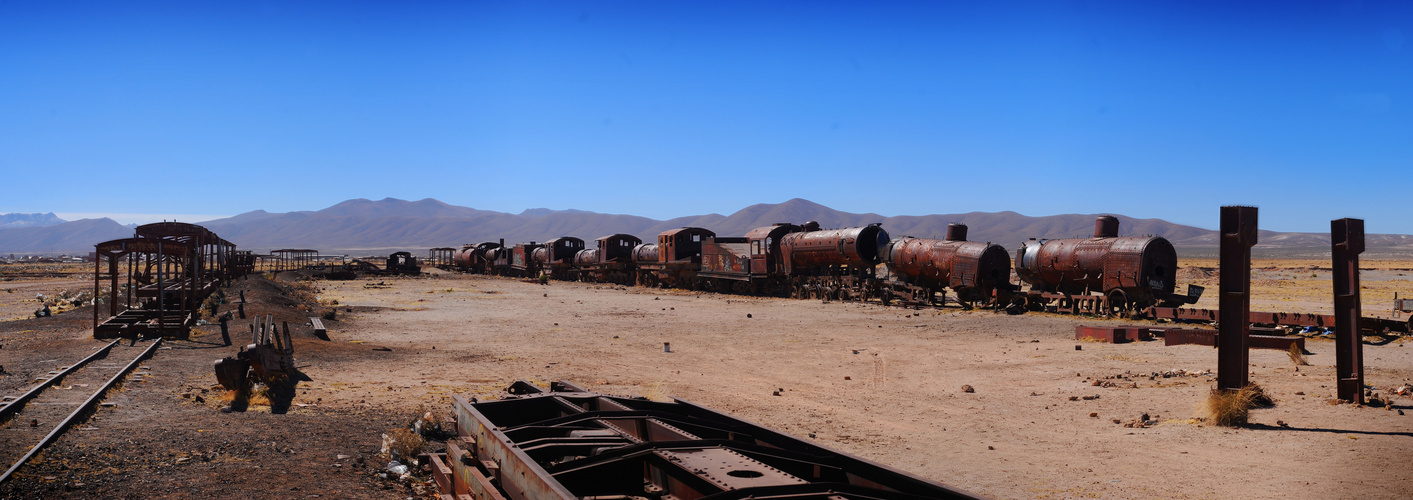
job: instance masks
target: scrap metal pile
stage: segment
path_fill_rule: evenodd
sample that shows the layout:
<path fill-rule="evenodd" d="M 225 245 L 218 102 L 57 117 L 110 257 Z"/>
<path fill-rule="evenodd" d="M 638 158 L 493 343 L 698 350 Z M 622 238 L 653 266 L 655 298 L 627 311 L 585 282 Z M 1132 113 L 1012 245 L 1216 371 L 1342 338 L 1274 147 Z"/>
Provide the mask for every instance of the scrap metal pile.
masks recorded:
<path fill-rule="evenodd" d="M 977 497 L 973 494 L 827 448 L 684 401 L 662 402 L 592 393 L 564 381 L 552 383 L 548 391 L 522 380 L 509 387 L 506 399 L 476 403 L 454 397 L 457 437 L 447 442 L 447 453 L 430 457 L 434 476 L 444 497 L 468 495 L 477 499 L 613 499 L 618 500 L 681 499 L 904 500 Z"/>
<path fill-rule="evenodd" d="M 243 347 L 235 356 L 217 360 L 214 367 L 218 382 L 228 390 L 238 390 L 246 386 L 249 381 L 267 384 L 289 376 L 294 371 L 293 346 L 288 324 L 282 324 L 283 329 L 278 328 L 271 315 L 267 315 L 262 323 L 258 319 L 251 324 L 252 343 Z"/>

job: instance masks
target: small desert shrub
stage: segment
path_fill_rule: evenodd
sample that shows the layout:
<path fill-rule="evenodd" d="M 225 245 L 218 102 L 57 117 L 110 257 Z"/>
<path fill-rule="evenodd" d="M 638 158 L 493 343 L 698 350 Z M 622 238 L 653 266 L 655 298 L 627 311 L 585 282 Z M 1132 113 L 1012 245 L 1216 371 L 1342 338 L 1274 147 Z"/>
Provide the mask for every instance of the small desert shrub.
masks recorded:
<path fill-rule="evenodd" d="M 407 428 L 394 428 L 384 433 L 384 448 L 391 458 L 401 460 L 408 463 L 416 457 L 421 451 L 426 442 L 423 437 Z"/>
<path fill-rule="evenodd" d="M 1292 343 L 1288 353 L 1293 363 L 1298 366 L 1305 366 L 1309 364 L 1307 359 L 1304 353 L 1296 343 Z"/>
<path fill-rule="evenodd" d="M 331 320 L 329 321 L 335 320 L 336 316 L 336 309 L 329 309 L 324 311 L 322 315 L 322 319 L 327 320 Z"/>
<path fill-rule="evenodd" d="M 1213 388 L 1207 402 L 1212 424 L 1230 427 L 1236 427 L 1246 424 L 1249 416 L 1249 411 L 1253 408 L 1268 408 L 1275 404 L 1259 385 L 1252 383 L 1236 391 L 1231 391 Z"/>

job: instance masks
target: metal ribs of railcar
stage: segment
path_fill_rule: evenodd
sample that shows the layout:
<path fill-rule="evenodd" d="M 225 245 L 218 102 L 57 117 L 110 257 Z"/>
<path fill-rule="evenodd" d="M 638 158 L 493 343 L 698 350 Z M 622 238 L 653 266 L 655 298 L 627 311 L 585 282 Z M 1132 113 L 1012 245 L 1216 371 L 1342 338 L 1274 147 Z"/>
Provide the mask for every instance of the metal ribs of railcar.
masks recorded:
<path fill-rule="evenodd" d="M 459 437 L 447 443 L 447 455 L 434 457 L 434 471 L 443 493 L 465 494 L 484 499 L 509 498 L 561 499 L 598 498 L 809 499 L 907 500 L 929 498 L 978 498 L 973 494 L 833 450 L 681 400 L 669 403 L 591 393 L 564 382 L 551 385 L 551 393 L 521 380 L 507 390 L 518 395 L 499 401 L 471 403 L 457 396 L 454 403 Z"/>

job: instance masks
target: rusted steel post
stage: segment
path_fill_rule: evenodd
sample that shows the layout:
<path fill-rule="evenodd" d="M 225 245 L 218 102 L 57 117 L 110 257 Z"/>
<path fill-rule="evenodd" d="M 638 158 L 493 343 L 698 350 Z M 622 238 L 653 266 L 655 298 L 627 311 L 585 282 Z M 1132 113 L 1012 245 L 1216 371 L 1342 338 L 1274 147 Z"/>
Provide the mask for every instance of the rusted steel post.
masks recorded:
<path fill-rule="evenodd" d="M 1360 404 L 1364 403 L 1363 392 L 1362 339 L 1359 329 L 1361 310 L 1360 285 L 1358 267 L 1358 255 L 1364 251 L 1364 220 L 1346 218 L 1332 221 L 1331 226 L 1334 315 L 1335 319 L 1337 388 L 1338 398 Z"/>
<path fill-rule="evenodd" d="M 1250 252 L 1257 240 L 1257 207 L 1227 206 L 1221 208 L 1219 283 L 1219 315 L 1218 368 L 1217 381 L 1219 390 L 1237 390 L 1247 385 L 1249 358 L 1248 348 L 1250 293 Z"/>

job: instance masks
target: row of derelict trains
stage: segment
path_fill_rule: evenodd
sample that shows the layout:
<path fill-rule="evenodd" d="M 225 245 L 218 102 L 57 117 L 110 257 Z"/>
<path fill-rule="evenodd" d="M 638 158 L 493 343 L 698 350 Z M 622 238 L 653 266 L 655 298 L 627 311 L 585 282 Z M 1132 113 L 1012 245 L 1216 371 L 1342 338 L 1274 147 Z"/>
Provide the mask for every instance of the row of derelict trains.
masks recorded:
<path fill-rule="evenodd" d="M 1015 253 L 1014 270 L 1022 285 L 1011 283 L 1012 260 L 1007 250 L 996 244 L 967 241 L 967 225 L 950 224 L 945 239 L 890 237 L 880 225 L 824 230 L 817 223 L 773 225 L 752 230 L 743 237 L 723 237 L 701 227 L 684 227 L 661 232 L 655 242 L 645 242 L 630 234 L 613 234 L 596 239 L 596 248 L 587 248 L 583 239 L 569 236 L 507 246 L 503 240 L 464 246 L 453 254 L 452 265 L 461 271 L 528 278 L 572 280 L 830 300 L 875 300 L 913 305 L 942 305 L 951 300 L 964 307 L 989 306 L 1016 312 L 1040 309 L 1051 303 L 1073 307 L 1075 300 L 1086 300 L 1109 314 L 1139 311 L 1151 306 L 1172 307 L 1196 302 L 1203 289 L 1189 285 L 1187 294 L 1174 293 L 1178 258 L 1172 243 L 1160 236 L 1118 236 L 1119 220 L 1109 215 L 1097 218 L 1093 238 L 1026 240 Z"/>

